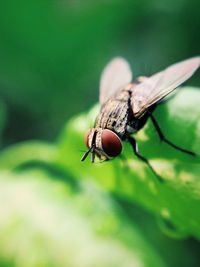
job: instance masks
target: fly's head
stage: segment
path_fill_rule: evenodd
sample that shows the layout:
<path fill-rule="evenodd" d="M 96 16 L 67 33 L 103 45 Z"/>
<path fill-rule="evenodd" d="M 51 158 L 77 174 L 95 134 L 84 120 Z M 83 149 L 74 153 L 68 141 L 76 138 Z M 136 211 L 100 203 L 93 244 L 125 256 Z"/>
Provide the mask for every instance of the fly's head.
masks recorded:
<path fill-rule="evenodd" d="M 90 152 L 91 154 L 91 158 L 92 164 L 94 161 L 96 155 L 99 159 L 104 160 L 108 160 L 113 158 L 117 156 L 121 153 L 122 149 L 122 143 L 120 138 L 112 131 L 108 129 L 104 129 L 100 128 L 96 129 L 97 128 L 91 128 L 87 133 L 85 137 L 85 143 L 88 148 L 88 150 L 83 156 L 81 160 L 83 162 Z"/>

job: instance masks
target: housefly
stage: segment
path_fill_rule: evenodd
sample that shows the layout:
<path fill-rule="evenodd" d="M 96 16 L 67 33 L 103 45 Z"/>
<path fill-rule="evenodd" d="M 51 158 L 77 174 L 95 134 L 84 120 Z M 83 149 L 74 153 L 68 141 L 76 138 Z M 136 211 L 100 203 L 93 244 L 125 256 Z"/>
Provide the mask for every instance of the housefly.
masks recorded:
<path fill-rule="evenodd" d="M 85 139 L 86 146 L 88 147 L 88 151 L 84 154 L 81 160 L 84 161 L 90 152 L 91 154 L 91 161 L 94 162 L 96 156 L 101 160 L 107 160 L 117 157 L 122 151 L 122 141 L 128 141 L 132 146 L 134 154 L 148 165 L 155 174 L 157 175 L 147 159 L 139 153 L 137 141 L 131 136 L 143 127 L 149 117 L 152 121 L 154 126 L 161 140 L 167 143 L 176 149 L 194 156 L 196 154 L 174 144 L 165 137 L 152 113 L 155 108 L 157 103 L 169 94 L 176 88 L 192 76 L 200 65 L 200 57 L 196 57 L 174 64 L 162 71 L 155 74 L 150 77 L 139 77 L 132 83 L 132 73 L 128 62 L 122 58 L 118 57 L 112 60 L 105 68 L 102 73 L 100 81 L 100 112 L 96 119 L 94 127 L 87 132 Z"/>

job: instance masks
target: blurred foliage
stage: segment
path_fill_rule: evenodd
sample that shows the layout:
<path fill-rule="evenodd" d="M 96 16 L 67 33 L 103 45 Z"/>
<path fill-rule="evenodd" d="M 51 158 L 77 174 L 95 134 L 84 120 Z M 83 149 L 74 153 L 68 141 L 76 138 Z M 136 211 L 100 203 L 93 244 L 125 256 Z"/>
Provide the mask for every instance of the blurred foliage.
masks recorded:
<path fill-rule="evenodd" d="M 88 159 L 83 163 L 79 162 L 84 150 L 83 137 L 86 130 L 92 126 L 99 107 L 96 106 L 89 111 L 70 119 L 72 115 L 85 111 L 98 100 L 98 84 L 100 73 L 107 62 L 113 57 L 118 55 L 126 58 L 131 64 L 134 76 L 151 74 L 162 69 L 175 62 L 199 54 L 200 27 L 199 12 L 200 4 L 198 0 L 185 1 L 157 0 L 136 0 L 80 1 L 76 0 L 14 1 L 1 0 L 0 13 L 0 143 L 1 147 L 0 158 L 0 266 L 12 267 L 48 267 L 52 266 L 83 267 L 173 266 L 199 266 L 200 239 L 199 186 L 199 157 L 194 158 L 179 152 L 160 142 L 150 121 L 136 136 L 142 153 L 149 158 L 156 171 L 164 178 L 162 185 L 146 166 L 134 157 L 129 144 L 124 144 L 123 153 L 127 160 L 116 159 L 109 162 L 91 164 Z M 168 102 L 158 107 L 155 113 L 161 127 L 169 139 L 178 145 L 196 152 L 199 150 L 200 109 L 199 105 L 200 97 L 198 89 L 193 87 L 186 87 Z M 198 86 L 200 80 L 197 74 L 187 83 Z"/>
<path fill-rule="evenodd" d="M 85 161 L 78 169 L 73 163 L 78 161 L 81 156 L 77 151 L 80 146 L 81 149 L 83 136 L 87 129 L 89 129 L 96 116 L 95 107 L 89 114 L 80 116 L 70 122 L 64 130 L 59 141 L 59 147 L 58 162 L 74 173 L 76 177 L 83 179 L 92 176 L 108 190 L 131 201 L 136 201 L 150 210 L 163 220 L 171 223 L 176 235 L 184 236 L 192 235 L 200 240 L 200 213 L 197 211 L 200 204 L 200 185 L 199 181 L 200 165 L 200 157 L 194 157 L 176 150 L 165 143 L 159 142 L 159 138 L 150 120 L 146 125 L 136 136 L 139 143 L 140 153 L 149 159 L 158 174 L 163 178 L 163 182 L 160 182 L 153 172 L 142 162 L 134 156 L 131 146 L 128 144 L 124 144 L 124 155 L 127 160 L 123 163 L 119 157 L 112 161 L 106 162 L 103 164 L 91 164 L 90 160 Z M 199 145 L 200 113 L 200 95 L 199 91 L 194 88 L 185 88 L 164 105 L 160 105 L 155 112 L 155 117 L 159 114 L 161 128 L 168 138 L 178 145 L 192 151 L 198 152 Z M 180 134 L 185 137 L 180 139 Z"/>
<path fill-rule="evenodd" d="M 0 262 L 1 266 L 88 266 L 179 266 L 196 266 L 200 249 L 198 242 L 191 239 L 187 241 L 174 241 L 170 238 L 165 237 L 156 225 L 154 219 L 135 204 L 136 203 L 155 215 L 161 230 L 170 237 L 180 240 L 190 236 L 199 239 L 199 230 L 200 219 L 198 209 L 200 199 L 198 187 L 199 158 L 193 158 L 158 142 L 158 138 L 150 122 L 136 135 L 143 152 L 150 159 L 157 171 L 165 179 L 162 184 L 151 172 L 144 163 L 137 160 L 134 156 L 129 146 L 125 144 L 123 153 L 127 159 L 125 163 L 118 159 L 102 164 L 92 164 L 88 161 L 81 163 L 80 158 L 82 153 L 78 150 L 83 147 L 83 135 L 92 122 L 98 110 L 98 105 L 87 114 L 80 115 L 68 122 L 56 142 L 52 143 L 37 141 L 28 141 L 13 145 L 1 151 L 0 158 L 1 177 L 0 182 L 0 211 L 2 215 L 0 219 Z M 198 105 L 200 94 L 195 88 L 184 88 L 169 102 L 159 106 L 155 113 L 160 115 L 165 124 L 161 125 L 164 130 L 168 129 L 169 134 L 173 132 L 174 141 L 184 143 L 179 139 L 180 128 L 185 139 L 185 146 L 196 151 L 198 147 L 199 111 Z M 187 116 L 183 116 L 185 110 L 190 111 L 190 123 L 184 124 L 188 120 Z M 104 188 L 99 187 L 100 183 Z"/>
<path fill-rule="evenodd" d="M 6 144 L 30 138 L 52 138 L 56 136 L 66 119 L 85 109 L 98 100 L 98 82 L 100 73 L 108 60 L 117 55 L 123 56 L 129 60 L 133 68 L 135 76 L 139 75 L 150 74 L 178 61 L 199 54 L 199 30 L 200 26 L 199 13 L 200 4 L 198 0 L 185 1 L 159 0 L 148 1 L 144 0 L 129 0 L 125 2 L 121 0 L 95 1 L 62 0 L 58 1 L 52 0 L 41 1 L 37 0 L 29 2 L 24 0 L 14 1 L 1 0 L 0 16 L 0 94 L 8 106 L 9 119 L 5 136 L 4 136 Z"/>
<path fill-rule="evenodd" d="M 0 218 L 0 232 L 1 236 L 0 247 L 1 248 L 0 257 L 11 266 L 29 267 L 30 266 L 68 266 L 72 267 L 95 266 L 165 266 L 158 255 L 152 250 L 133 224 L 128 223 L 120 210 L 107 194 L 94 185 L 83 184 L 77 188 L 72 188 L 61 182 L 51 180 L 51 175 L 46 175 L 43 171 L 34 169 L 34 171 L 27 171 L 19 174 L 5 174 L 1 173 L 0 190 L 1 195 L 0 199 L 1 203 L 7 203 L 0 207 L 0 213 L 5 215 Z"/>

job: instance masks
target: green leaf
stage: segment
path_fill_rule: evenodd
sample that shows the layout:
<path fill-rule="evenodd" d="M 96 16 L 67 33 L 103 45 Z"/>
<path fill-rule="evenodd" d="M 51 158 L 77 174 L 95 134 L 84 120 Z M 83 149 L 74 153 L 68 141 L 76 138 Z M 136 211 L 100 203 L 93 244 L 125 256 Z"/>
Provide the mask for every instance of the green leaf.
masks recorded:
<path fill-rule="evenodd" d="M 141 154 L 148 158 L 158 174 L 163 177 L 163 183 L 159 182 L 157 178 L 146 165 L 135 157 L 129 144 L 124 144 L 123 154 L 127 159 L 124 163 L 119 157 L 109 162 L 91 164 L 88 158 L 85 162 L 79 162 L 83 152 L 79 152 L 84 149 L 84 144 L 83 137 L 88 128 L 93 126 L 95 118 L 98 112 L 98 107 L 94 107 L 88 114 L 78 116 L 70 121 L 63 131 L 58 141 L 59 150 L 57 162 L 64 168 L 68 169 L 79 179 L 85 179 L 92 178 L 96 180 L 108 190 L 124 198 L 138 203 L 155 214 L 160 220 L 164 220 L 169 227 L 180 236 L 192 235 L 200 239 L 200 213 L 197 212 L 200 204 L 200 184 L 199 180 L 200 166 L 200 161 L 199 157 L 194 157 L 181 152 L 174 149 L 165 143 L 161 143 L 150 120 L 135 136 L 139 144 Z M 195 152 L 199 153 L 200 111 L 200 93 L 197 88 L 187 87 L 181 89 L 171 100 L 159 106 L 154 113 L 155 116 L 160 126 L 167 138 L 177 145 Z"/>
<path fill-rule="evenodd" d="M 74 190 L 68 185 L 63 182 L 50 179 L 50 175 L 45 173 L 40 170 L 22 172 L 17 174 L 1 172 L 0 187 L 0 214 L 4 214 L 0 218 L 0 263 L 10 266 L 29 267 L 34 267 L 38 266 L 45 267 L 53 266 L 58 267 L 64 267 L 68 266 L 73 267 L 106 267 L 111 266 L 115 267 L 144 266 L 165 266 L 160 258 L 144 239 L 134 224 L 130 225 L 123 214 L 120 209 L 107 193 L 91 182 L 86 181 L 80 185 L 79 191 L 74 194 Z"/>
<path fill-rule="evenodd" d="M 56 154 L 56 148 L 53 144 L 42 141 L 28 141 L 24 142 L 18 143 L 7 148 L 1 151 L 0 156 L 0 169 L 3 170 L 13 170 L 21 165 L 26 163 L 29 162 L 33 162 L 38 161 L 49 163 L 53 162 Z"/>

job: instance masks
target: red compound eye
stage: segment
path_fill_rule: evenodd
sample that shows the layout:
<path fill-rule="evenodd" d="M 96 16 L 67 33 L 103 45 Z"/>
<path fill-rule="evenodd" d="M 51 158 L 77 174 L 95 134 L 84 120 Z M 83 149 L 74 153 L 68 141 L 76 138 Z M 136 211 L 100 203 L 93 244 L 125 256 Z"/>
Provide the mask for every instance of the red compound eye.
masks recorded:
<path fill-rule="evenodd" d="M 111 157 L 115 157 L 119 155 L 120 154 L 122 150 L 122 146 L 120 138 L 112 131 L 107 129 L 103 130 L 102 133 L 101 138 L 102 142 L 102 146 L 103 150 L 107 155 Z"/>
<path fill-rule="evenodd" d="M 85 139 L 84 140 L 87 147 L 90 148 L 89 145 L 89 137 L 93 130 L 93 129 L 94 128 L 90 129 L 86 132 Z"/>

